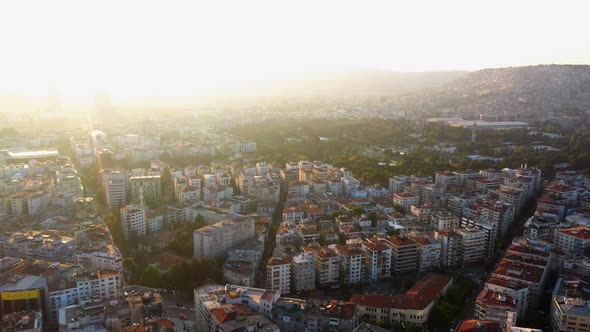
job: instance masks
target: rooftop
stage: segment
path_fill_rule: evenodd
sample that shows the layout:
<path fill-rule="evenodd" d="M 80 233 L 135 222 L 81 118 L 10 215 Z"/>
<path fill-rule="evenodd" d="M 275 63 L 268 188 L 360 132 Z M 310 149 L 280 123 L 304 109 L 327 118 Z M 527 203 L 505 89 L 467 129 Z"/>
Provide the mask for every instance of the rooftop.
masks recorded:
<path fill-rule="evenodd" d="M 452 277 L 439 274 L 431 273 L 422 280 L 418 282 L 404 294 L 390 296 L 373 294 L 369 295 L 361 294 L 353 294 L 350 300 L 350 302 L 363 306 L 381 308 L 414 309 L 418 310 L 423 309 L 436 299 L 452 281 Z"/>
<path fill-rule="evenodd" d="M 579 226 L 581 227 L 576 227 L 572 228 L 559 230 L 559 234 L 560 233 L 574 237 L 582 240 L 586 240 L 590 239 L 590 229 L 585 227 L 586 226 Z"/>
<path fill-rule="evenodd" d="M 489 320 L 463 320 L 458 326 L 455 330 L 455 332 L 502 332 L 503 330 L 500 324 L 497 322 Z"/>

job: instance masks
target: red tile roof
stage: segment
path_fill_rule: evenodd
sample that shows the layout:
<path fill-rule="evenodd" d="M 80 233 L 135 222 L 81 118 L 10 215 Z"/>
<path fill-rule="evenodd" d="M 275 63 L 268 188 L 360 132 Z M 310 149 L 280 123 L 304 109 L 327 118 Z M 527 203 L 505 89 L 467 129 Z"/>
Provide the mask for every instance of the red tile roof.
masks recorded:
<path fill-rule="evenodd" d="M 483 321 L 477 320 L 466 320 L 461 322 L 459 326 L 456 328 L 455 332 L 501 332 L 503 331 L 499 323 L 494 321 L 487 320 Z"/>
<path fill-rule="evenodd" d="M 327 306 L 324 312 L 324 316 L 327 317 L 341 319 L 345 320 L 349 320 L 353 319 L 356 307 L 356 304 L 350 303 L 339 303 L 335 300 L 331 300 Z"/>
<path fill-rule="evenodd" d="M 394 194 L 394 198 L 417 198 L 420 196 L 407 192 L 402 192 L 400 193 L 396 193 Z"/>
<path fill-rule="evenodd" d="M 516 304 L 515 300 L 511 297 L 499 292 L 497 292 L 484 288 L 480 293 L 477 298 L 477 302 L 490 308 L 501 309 L 513 311 L 516 309 Z"/>
<path fill-rule="evenodd" d="M 587 228 L 583 226 L 579 226 L 581 227 L 576 227 L 567 229 L 563 229 L 559 231 L 560 233 L 568 235 L 579 239 L 586 240 L 590 239 L 590 229 Z"/>
<path fill-rule="evenodd" d="M 564 185 L 560 184 L 554 184 L 547 187 L 547 190 L 550 191 L 562 193 L 574 191 L 577 189 Z"/>
<path fill-rule="evenodd" d="M 417 246 L 417 244 L 415 242 L 408 238 L 404 238 L 397 236 L 392 236 L 387 239 L 387 241 L 393 245 L 394 247 L 409 246 Z"/>
<path fill-rule="evenodd" d="M 519 262 L 502 259 L 496 268 L 493 273 L 504 277 L 511 278 L 528 282 L 532 283 L 536 283 L 540 282 L 542 276 L 545 270 L 545 269 L 525 264 Z"/>
<path fill-rule="evenodd" d="M 273 258 L 270 258 L 268 263 L 267 266 L 272 266 L 290 264 L 292 260 L 292 258 L 291 257 L 287 257 L 283 258 L 271 257 Z"/>
<path fill-rule="evenodd" d="M 215 308 L 211 309 L 211 312 L 214 318 L 218 325 L 222 324 L 226 322 L 231 321 L 236 319 L 237 315 L 234 311 L 227 307 L 222 307 L 220 308 Z"/>
<path fill-rule="evenodd" d="M 383 308 L 410 309 L 419 310 L 423 309 L 435 300 L 452 281 L 451 277 L 439 274 L 431 273 L 422 280 L 418 282 L 403 295 L 395 295 L 391 296 L 381 295 L 375 295 L 353 294 L 349 302 L 368 307 Z"/>

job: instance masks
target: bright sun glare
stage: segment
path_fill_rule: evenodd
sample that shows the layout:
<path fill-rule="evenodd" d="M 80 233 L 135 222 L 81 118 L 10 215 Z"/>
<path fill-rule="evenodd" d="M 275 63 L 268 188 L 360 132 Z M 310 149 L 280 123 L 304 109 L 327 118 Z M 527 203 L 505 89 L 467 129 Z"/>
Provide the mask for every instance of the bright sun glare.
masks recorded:
<path fill-rule="evenodd" d="M 588 63 L 590 59 L 589 6 L 587 1 L 581 1 L 575 6 L 565 6 L 560 1 L 524 1 L 294 1 L 202 1 L 196 2 L 94 1 L 11 1 L 0 4 L 0 38 L 2 45 L 0 60 L 0 94 L 13 93 L 45 97 L 49 88 L 57 88 L 67 100 L 92 100 L 98 91 L 108 91 L 116 99 L 134 99 L 147 96 L 181 96 L 217 93 L 228 88 L 245 87 L 247 83 L 299 75 L 318 70 L 354 68 L 378 68 L 408 71 L 463 69 L 545 63 Z"/>

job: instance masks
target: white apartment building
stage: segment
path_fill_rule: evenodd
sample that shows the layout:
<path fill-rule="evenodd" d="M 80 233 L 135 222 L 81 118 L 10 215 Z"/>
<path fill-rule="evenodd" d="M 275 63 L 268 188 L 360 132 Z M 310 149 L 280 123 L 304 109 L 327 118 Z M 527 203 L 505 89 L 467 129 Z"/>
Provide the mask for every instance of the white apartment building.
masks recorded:
<path fill-rule="evenodd" d="M 120 209 L 121 217 L 121 224 L 124 236 L 128 239 L 130 232 L 134 232 L 140 237 L 146 235 L 146 210 L 138 206 L 133 205 L 129 205 L 124 207 Z"/>
<path fill-rule="evenodd" d="M 267 288 L 271 290 L 279 291 L 281 295 L 291 293 L 291 264 L 292 260 L 290 257 L 284 258 L 276 258 L 272 257 L 269 261 L 267 265 Z"/>
<path fill-rule="evenodd" d="M 317 285 L 318 287 L 322 287 L 339 284 L 340 266 L 340 257 L 334 249 L 326 247 L 322 247 L 316 243 L 311 243 L 303 247 L 304 252 L 312 252 L 314 257 L 315 272 Z"/>
<path fill-rule="evenodd" d="M 452 229 L 443 229 L 435 232 L 435 238 L 441 242 L 441 253 L 440 258 L 441 266 L 446 267 L 452 267 L 460 265 L 461 243 L 462 237 Z"/>
<path fill-rule="evenodd" d="M 407 192 L 402 192 L 398 193 L 395 193 L 393 197 L 393 203 L 396 205 L 402 206 L 405 210 L 409 212 L 412 205 L 414 205 L 418 206 L 420 203 L 420 199 L 419 195 L 414 194 Z"/>
<path fill-rule="evenodd" d="M 394 176 L 393 178 L 389 178 L 389 191 L 392 193 L 402 192 L 405 190 L 405 186 L 409 184 L 410 178 L 407 176 Z"/>
<path fill-rule="evenodd" d="M 391 277 L 392 257 L 392 250 L 384 239 L 375 238 L 371 238 L 362 243 L 362 247 L 366 254 L 364 262 L 365 278 L 367 281 L 376 280 Z"/>
<path fill-rule="evenodd" d="M 98 299 L 102 300 L 118 298 L 121 294 L 122 282 L 122 276 L 120 272 L 104 270 L 89 270 L 79 269 L 73 277 L 69 280 L 63 280 L 54 287 L 50 287 L 48 296 L 49 300 L 49 320 L 56 321 L 58 317 L 58 313 L 59 309 L 76 304 L 81 304 L 87 301 L 92 301 L 92 299 Z"/>
<path fill-rule="evenodd" d="M 443 194 L 447 190 L 449 185 L 458 183 L 458 177 L 457 175 L 450 172 L 436 172 L 435 175 L 435 185 L 438 187 L 442 188 L 443 192 Z"/>
<path fill-rule="evenodd" d="M 294 257 L 293 258 L 291 264 L 292 288 L 295 292 L 307 290 L 315 289 L 315 270 L 313 253 L 307 252 L 309 253 L 302 253 Z"/>
<path fill-rule="evenodd" d="M 98 252 L 81 253 L 76 256 L 77 262 L 80 266 L 88 268 L 93 268 L 102 270 L 123 271 L 122 262 L 122 257 L 117 247 L 113 245 L 107 245 L 107 252 Z"/>
<path fill-rule="evenodd" d="M 461 241 L 460 254 L 461 264 L 466 266 L 477 263 L 481 263 L 485 258 L 485 245 L 486 235 L 485 231 L 474 228 L 460 228 L 455 231 L 461 237 Z"/>
<path fill-rule="evenodd" d="M 571 228 L 566 229 L 562 229 L 556 232 L 556 238 L 555 242 L 559 248 L 563 250 L 570 256 L 585 256 L 587 250 L 590 246 L 590 228 L 583 226 Z"/>
<path fill-rule="evenodd" d="M 106 197 L 106 201 L 109 208 L 113 209 L 126 204 L 127 177 L 125 173 L 119 171 L 103 170 L 102 175 L 101 184 Z"/>
<path fill-rule="evenodd" d="M 440 260 L 441 254 L 442 242 L 438 240 L 431 237 L 423 236 L 416 236 L 411 238 L 417 244 L 418 258 L 418 272 L 420 273 L 431 270 L 440 268 Z"/>
<path fill-rule="evenodd" d="M 452 229 L 459 227 L 459 218 L 456 216 L 446 211 L 439 211 L 432 216 L 431 221 L 432 225 L 435 230 Z"/>
<path fill-rule="evenodd" d="M 204 227 L 194 231 L 193 235 L 194 239 L 194 257 L 199 258 L 219 256 L 225 254 L 227 250 L 247 240 L 255 237 L 255 219 L 247 217 L 239 217 L 241 218 L 223 220 L 212 225 Z"/>
<path fill-rule="evenodd" d="M 341 257 L 342 275 L 342 281 L 348 285 L 353 285 L 362 282 L 364 277 L 364 269 L 363 262 L 365 257 L 365 253 L 363 250 L 361 245 L 353 244 L 348 244 L 335 248 Z"/>

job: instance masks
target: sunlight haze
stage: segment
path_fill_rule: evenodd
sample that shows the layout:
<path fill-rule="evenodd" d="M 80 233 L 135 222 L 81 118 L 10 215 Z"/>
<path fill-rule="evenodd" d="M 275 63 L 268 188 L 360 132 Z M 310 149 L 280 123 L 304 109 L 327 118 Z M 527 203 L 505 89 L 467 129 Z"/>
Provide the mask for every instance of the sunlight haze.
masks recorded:
<path fill-rule="evenodd" d="M 91 103 L 97 92 L 106 91 L 116 100 L 131 100 L 148 96 L 187 96 L 217 94 L 228 89 L 240 88 L 248 83 L 302 76 L 315 71 L 362 68 L 388 69 L 398 71 L 471 70 L 480 68 L 553 63 L 590 63 L 589 6 L 585 1 L 576 2 L 576 7 L 555 1 L 496 1 L 485 4 L 475 1 L 372 1 L 368 2 L 314 1 L 281 2 L 267 1 L 148 2 L 96 1 L 92 2 L 68 1 L 35 2 L 13 1 L 0 4 L 0 39 L 3 45 L 0 60 L 0 94 L 19 94 L 45 99 L 50 89 L 57 89 L 65 100 Z"/>

